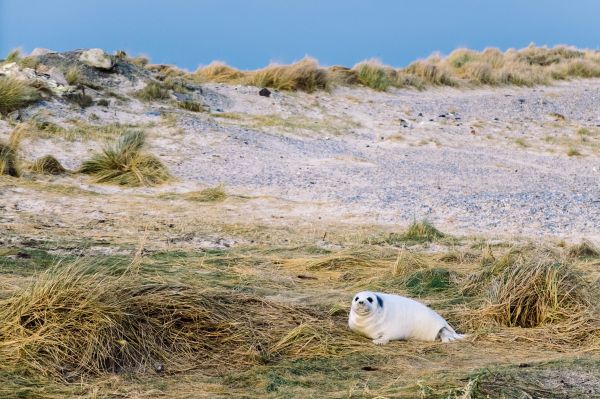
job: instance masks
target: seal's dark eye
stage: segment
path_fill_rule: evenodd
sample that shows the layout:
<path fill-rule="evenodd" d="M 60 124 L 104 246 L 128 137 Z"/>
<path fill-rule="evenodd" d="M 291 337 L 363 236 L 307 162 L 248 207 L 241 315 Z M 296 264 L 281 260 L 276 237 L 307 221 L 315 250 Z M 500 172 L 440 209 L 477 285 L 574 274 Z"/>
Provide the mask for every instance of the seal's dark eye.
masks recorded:
<path fill-rule="evenodd" d="M 373 301 L 374 300 L 370 297 L 368 297 L 367 299 L 371 304 Z"/>
<path fill-rule="evenodd" d="M 357 296 L 354 300 L 355 302 L 358 301 L 359 298 Z"/>

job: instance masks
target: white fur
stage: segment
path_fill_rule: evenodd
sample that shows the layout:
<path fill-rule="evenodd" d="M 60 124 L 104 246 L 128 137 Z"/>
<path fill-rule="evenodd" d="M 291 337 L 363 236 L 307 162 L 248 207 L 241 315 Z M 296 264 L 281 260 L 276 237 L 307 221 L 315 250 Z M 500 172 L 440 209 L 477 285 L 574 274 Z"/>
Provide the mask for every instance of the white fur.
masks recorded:
<path fill-rule="evenodd" d="M 427 341 L 434 341 L 439 338 L 443 342 L 448 342 L 464 338 L 464 335 L 457 334 L 444 318 L 424 304 L 408 298 L 396 295 L 363 291 L 354 296 L 348 322 L 350 329 L 373 340 L 374 344 L 383 345 L 392 340 L 407 340 L 411 339 Z"/>

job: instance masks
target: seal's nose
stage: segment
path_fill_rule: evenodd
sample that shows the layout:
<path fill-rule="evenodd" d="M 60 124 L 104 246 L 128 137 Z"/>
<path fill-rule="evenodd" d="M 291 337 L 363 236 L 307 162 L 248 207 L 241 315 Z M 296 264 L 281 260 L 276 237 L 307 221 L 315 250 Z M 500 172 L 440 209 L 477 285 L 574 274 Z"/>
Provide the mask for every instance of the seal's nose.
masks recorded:
<path fill-rule="evenodd" d="M 364 304 L 364 301 L 363 300 L 359 300 L 358 303 L 360 304 Z"/>

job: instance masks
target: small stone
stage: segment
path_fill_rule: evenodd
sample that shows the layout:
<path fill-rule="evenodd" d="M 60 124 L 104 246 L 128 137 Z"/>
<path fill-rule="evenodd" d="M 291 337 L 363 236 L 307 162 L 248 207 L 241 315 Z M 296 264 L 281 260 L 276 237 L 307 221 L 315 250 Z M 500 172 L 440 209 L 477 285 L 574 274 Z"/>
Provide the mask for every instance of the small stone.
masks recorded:
<path fill-rule="evenodd" d="M 271 93 L 271 91 L 266 88 L 262 88 L 259 92 L 258 94 L 261 96 L 266 97 L 270 97 Z"/>
<path fill-rule="evenodd" d="M 46 73 L 49 77 L 57 83 L 64 86 L 68 85 L 68 83 L 63 73 L 59 69 L 55 67 L 50 67 Z"/>
<path fill-rule="evenodd" d="M 101 49 L 97 48 L 93 48 L 82 52 L 78 60 L 85 64 L 95 68 L 106 70 L 110 70 L 114 66 L 114 62 L 111 56 L 106 53 Z"/>

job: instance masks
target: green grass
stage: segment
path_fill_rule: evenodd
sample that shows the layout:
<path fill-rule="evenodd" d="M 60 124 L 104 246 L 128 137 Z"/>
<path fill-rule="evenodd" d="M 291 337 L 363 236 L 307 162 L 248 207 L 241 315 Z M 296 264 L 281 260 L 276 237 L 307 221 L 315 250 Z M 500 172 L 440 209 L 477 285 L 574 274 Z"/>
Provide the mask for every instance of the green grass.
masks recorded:
<path fill-rule="evenodd" d="M 68 84 L 71 85 L 76 85 L 82 82 L 82 75 L 81 71 L 79 67 L 73 66 L 69 68 L 68 68 L 65 74 L 65 78 Z"/>
<path fill-rule="evenodd" d="M 441 268 L 432 268 L 430 269 L 426 269 L 418 270 L 407 276 L 404 283 L 408 291 L 412 295 L 421 296 L 447 290 L 451 285 L 451 274 L 449 270 Z"/>
<path fill-rule="evenodd" d="M 152 101 L 169 99 L 170 97 L 169 91 L 162 84 L 157 82 L 151 81 L 144 86 L 144 88 L 136 92 L 135 95 L 138 98 L 143 101 Z"/>
<path fill-rule="evenodd" d="M 197 101 L 187 100 L 183 101 L 179 101 L 176 103 L 178 108 L 194 112 L 203 112 L 206 110 L 203 104 Z"/>
<path fill-rule="evenodd" d="M 368 61 L 356 65 L 353 69 L 357 72 L 358 83 L 378 91 L 385 91 L 390 87 L 391 83 L 388 72 L 384 66 L 377 62 L 373 61 Z"/>
<path fill-rule="evenodd" d="M 116 143 L 106 146 L 102 151 L 83 163 L 79 170 L 80 173 L 91 175 L 95 182 L 115 184 L 125 186 L 153 186 L 165 183 L 173 179 L 167 169 L 158 158 L 141 150 L 145 142 L 145 135 L 143 131 L 135 130 L 127 133 L 120 137 Z"/>

